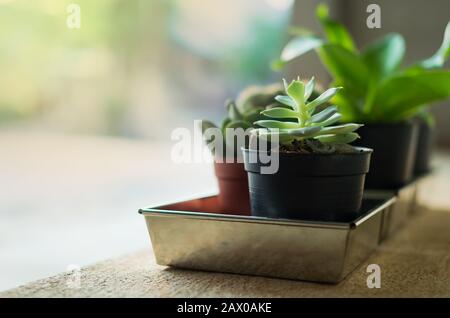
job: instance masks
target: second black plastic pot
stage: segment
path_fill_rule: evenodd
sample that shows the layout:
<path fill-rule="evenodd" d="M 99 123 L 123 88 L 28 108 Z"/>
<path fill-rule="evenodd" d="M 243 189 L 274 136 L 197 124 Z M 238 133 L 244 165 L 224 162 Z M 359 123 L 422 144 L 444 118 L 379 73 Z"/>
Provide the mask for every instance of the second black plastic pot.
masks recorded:
<path fill-rule="evenodd" d="M 266 166 L 254 155 L 258 151 L 245 149 L 244 154 L 245 168 L 248 174 L 251 209 L 252 215 L 273 218 L 300 219 L 305 220 L 324 221 L 347 222 L 355 219 L 358 215 L 360 209 L 364 186 L 365 174 L 369 171 L 371 149 L 359 148 L 357 153 L 341 154 L 313 154 L 279 153 L 279 170 L 273 174 L 261 174 L 261 167 Z"/>
<path fill-rule="evenodd" d="M 417 175 L 421 175 L 430 171 L 430 160 L 434 144 L 434 128 L 424 121 L 419 119 L 418 124 L 419 128 L 418 139 L 414 169 L 414 173 Z"/>
<path fill-rule="evenodd" d="M 354 145 L 372 148 L 374 152 L 372 158 L 370 171 L 367 175 L 366 182 L 366 188 L 371 189 L 394 189 L 402 186 L 412 179 L 413 175 L 416 152 L 418 133 L 418 125 L 414 122 L 406 122 L 395 124 L 366 124 L 357 131 L 361 138 L 354 142 Z"/>

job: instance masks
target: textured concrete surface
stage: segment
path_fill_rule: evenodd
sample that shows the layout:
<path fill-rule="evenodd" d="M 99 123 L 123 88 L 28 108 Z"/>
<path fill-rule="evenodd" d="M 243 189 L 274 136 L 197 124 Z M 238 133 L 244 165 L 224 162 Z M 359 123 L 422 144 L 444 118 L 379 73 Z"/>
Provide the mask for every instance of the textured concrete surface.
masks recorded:
<path fill-rule="evenodd" d="M 0 136 L 0 292 L 33 281 L 55 275 L 66 270 L 71 263 L 86 266 L 110 258 L 115 258 L 148 246 L 148 237 L 145 224 L 137 211 L 140 207 L 187 198 L 206 191 L 215 191 L 216 185 L 212 164 L 176 164 L 170 158 L 171 144 L 111 137 L 100 137 L 49 133 L 6 131 L 2 127 Z"/>
<path fill-rule="evenodd" d="M 68 285 L 75 280 L 73 274 L 62 274 L 26 285 L 0 294 L 1 297 L 320 297 L 441 297 L 450 297 L 450 212 L 434 210 L 423 211 L 415 216 L 393 237 L 387 241 L 363 264 L 338 285 L 331 285 L 239 275 L 193 271 L 169 268 L 156 265 L 152 251 L 148 249 L 117 259 L 107 261 L 82 269 L 79 288 L 72 288 Z M 368 289 L 366 283 L 368 274 L 366 272 L 367 264 L 378 264 L 381 268 L 381 289 Z"/>

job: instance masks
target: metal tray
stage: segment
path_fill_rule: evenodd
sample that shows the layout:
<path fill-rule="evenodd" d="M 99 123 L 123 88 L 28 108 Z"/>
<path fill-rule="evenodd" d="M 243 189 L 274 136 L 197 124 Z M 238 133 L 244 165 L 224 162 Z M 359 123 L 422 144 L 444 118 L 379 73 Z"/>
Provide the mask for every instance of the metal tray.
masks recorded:
<path fill-rule="evenodd" d="M 396 200 L 394 197 L 382 197 L 372 194 L 370 198 L 364 198 L 361 217 L 349 223 L 315 222 L 220 214 L 216 196 L 186 201 L 169 205 L 139 210 L 145 217 L 157 263 L 163 265 L 199 270 L 245 274 L 330 283 L 336 283 L 340 281 L 368 257 L 379 244 L 384 215 Z"/>
<path fill-rule="evenodd" d="M 384 197 L 394 196 L 397 198 L 396 202 L 388 209 L 387 209 L 383 215 L 383 221 L 380 240 L 382 241 L 394 235 L 402 226 L 406 224 L 410 217 L 418 212 L 418 207 L 417 194 L 420 190 L 425 180 L 430 177 L 431 173 L 427 173 L 427 174 L 416 176 L 413 181 L 398 189 L 386 190 L 365 190 L 365 195 L 367 198 L 374 197 Z"/>

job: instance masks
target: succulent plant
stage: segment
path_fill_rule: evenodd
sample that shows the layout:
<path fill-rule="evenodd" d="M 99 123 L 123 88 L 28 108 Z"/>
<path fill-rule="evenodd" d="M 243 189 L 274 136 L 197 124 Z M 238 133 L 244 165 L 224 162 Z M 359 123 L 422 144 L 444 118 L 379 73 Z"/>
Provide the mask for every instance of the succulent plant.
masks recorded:
<path fill-rule="evenodd" d="M 246 87 L 245 89 L 241 91 L 236 100 L 236 106 L 239 111 L 243 113 L 248 112 L 252 110 L 259 110 L 268 108 L 279 107 L 285 107 L 285 105 L 274 99 L 276 96 L 284 93 L 284 89 L 282 84 L 278 83 L 274 83 L 264 86 L 258 86 L 254 85 Z M 319 96 L 323 91 L 320 85 L 316 85 L 310 97 L 313 99 Z"/>
<path fill-rule="evenodd" d="M 257 128 L 253 123 L 265 117 L 260 114 L 261 110 L 273 107 L 286 107 L 274 99 L 276 96 L 283 93 L 283 86 L 277 82 L 263 86 L 251 85 L 242 90 L 237 96 L 236 101 L 228 100 L 225 103 L 225 107 L 227 111 L 227 117 L 224 118 L 219 128 L 213 122 L 203 119 L 201 127 L 205 142 L 209 147 L 213 139 L 204 133 L 210 128 L 216 128 L 220 130 L 224 139 L 224 155 L 226 152 L 226 129 L 232 129 L 241 128 L 245 130 L 252 127 Z M 234 155 L 236 156 L 241 153 L 235 144 Z M 216 150 L 212 147 L 210 147 L 213 153 Z"/>
<path fill-rule="evenodd" d="M 316 15 L 318 20 L 324 29 L 325 37 L 320 37 L 311 32 L 296 32 L 296 36 L 283 48 L 280 59 L 274 63 L 275 68 L 280 68 L 286 63 L 313 50 L 315 50 L 325 67 L 333 77 L 333 86 L 343 86 L 347 89 L 332 100 L 338 106 L 343 117 L 342 122 L 384 123 L 404 121 L 416 115 L 421 108 L 433 102 L 450 98 L 450 71 L 442 69 L 446 60 L 450 55 L 450 21 L 446 27 L 442 43 L 439 49 L 431 57 L 401 69 L 405 48 L 405 41 L 400 34 L 392 33 L 370 44 L 362 50 L 358 50 L 350 34 L 344 25 L 332 19 L 329 15 L 329 11 L 326 5 L 322 4 L 317 7 Z"/>
<path fill-rule="evenodd" d="M 227 110 L 227 116 L 221 123 L 220 128 L 210 121 L 206 120 L 202 120 L 201 128 L 205 142 L 214 154 L 215 148 L 210 146 L 214 139 L 205 132 L 212 127 L 220 130 L 224 140 L 223 150 L 222 154 L 226 154 L 227 144 L 232 144 L 226 140 L 229 138 L 226 133 L 227 129 L 234 129 L 241 128 L 245 131 L 250 128 L 260 128 L 265 126 L 257 124 L 260 122 L 263 123 L 267 118 L 262 111 L 279 108 L 285 108 L 289 110 L 290 106 L 285 104 L 282 100 L 278 100 L 277 97 L 284 93 L 283 85 L 278 83 L 275 83 L 264 86 L 259 86 L 253 85 L 247 87 L 239 93 L 236 101 L 228 100 L 224 103 Z M 319 96 L 322 90 L 317 88 L 317 84 L 311 87 L 312 90 L 307 98 L 313 99 Z M 231 149 L 235 156 L 240 156 L 240 151 L 239 146 L 233 142 L 233 149 Z M 288 122 L 292 119 L 286 118 L 280 118 L 280 121 Z M 245 145 L 248 145 L 248 135 L 246 138 Z M 324 101 L 322 106 L 326 106 L 327 101 Z"/>
<path fill-rule="evenodd" d="M 341 115 L 338 111 L 337 107 L 333 105 L 329 106 L 322 110 L 316 111 L 319 106 L 329 101 L 342 87 L 337 87 L 328 89 L 319 96 L 311 101 L 308 101 L 314 89 L 315 83 L 314 77 L 305 85 L 299 78 L 288 84 L 284 81 L 286 95 L 279 95 L 275 97 L 277 101 L 287 106 L 287 108 L 279 107 L 263 110 L 260 114 L 274 119 L 264 119 L 256 121 L 253 125 L 264 127 L 264 128 L 253 129 L 252 133 L 256 135 L 260 138 L 269 139 L 275 135 L 279 138 L 280 143 L 285 145 L 300 140 L 314 140 L 319 141 L 324 144 L 347 144 L 353 141 L 359 137 L 355 130 L 363 125 L 352 123 L 333 125 L 341 119 Z M 290 121 L 283 121 L 288 118 Z"/>
<path fill-rule="evenodd" d="M 274 97 L 278 95 L 283 93 L 283 86 L 278 83 L 275 83 L 263 86 L 252 85 L 247 87 L 240 92 L 236 99 L 236 107 L 241 113 L 245 113 L 257 109 L 264 109 L 270 105 L 280 106 L 278 102 L 274 100 Z"/>
<path fill-rule="evenodd" d="M 235 102 L 231 100 L 228 100 L 224 103 L 227 110 L 227 116 L 222 122 L 220 128 L 213 123 L 206 120 L 202 120 L 201 127 L 203 136 L 205 143 L 209 146 L 214 141 L 206 132 L 208 129 L 213 128 L 219 129 L 223 137 L 223 150 L 222 154 L 225 155 L 227 152 L 227 144 L 232 144 L 229 142 L 227 143 L 227 129 L 236 129 L 241 128 L 245 131 L 253 126 L 254 128 L 253 123 L 264 117 L 260 113 L 260 108 L 250 108 L 244 113 L 240 112 L 237 107 Z M 235 157 L 241 152 L 237 145 L 233 143 L 235 148 L 231 150 Z M 215 149 L 210 147 L 211 150 L 214 154 Z"/>

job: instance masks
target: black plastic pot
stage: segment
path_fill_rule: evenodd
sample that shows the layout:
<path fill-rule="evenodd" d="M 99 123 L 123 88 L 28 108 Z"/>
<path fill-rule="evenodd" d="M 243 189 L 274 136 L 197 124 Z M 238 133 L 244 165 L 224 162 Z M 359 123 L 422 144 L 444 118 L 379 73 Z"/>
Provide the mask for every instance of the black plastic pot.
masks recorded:
<path fill-rule="evenodd" d="M 360 152 L 351 154 L 309 154 L 279 153 L 279 170 L 274 174 L 261 174 L 261 167 L 266 166 L 258 160 L 252 164 L 250 155 L 258 152 L 254 150 L 244 149 L 244 157 L 245 169 L 248 174 L 251 209 L 253 216 L 321 221 L 347 222 L 356 218 L 360 209 L 364 186 L 365 175 L 368 171 L 372 149 L 360 148 Z"/>
<path fill-rule="evenodd" d="M 361 139 L 357 140 L 354 145 L 372 148 L 374 152 L 371 161 L 371 168 L 366 178 L 366 188 L 371 189 L 394 189 L 402 186 L 412 179 L 414 167 L 416 152 L 418 133 L 418 127 L 416 123 L 412 122 L 407 122 L 396 124 L 367 124 L 358 130 Z"/>
<path fill-rule="evenodd" d="M 418 139 L 414 169 L 414 175 L 421 175 L 430 171 L 430 160 L 433 149 L 434 143 L 434 129 L 429 124 L 422 120 L 419 120 L 418 123 L 419 128 Z"/>

